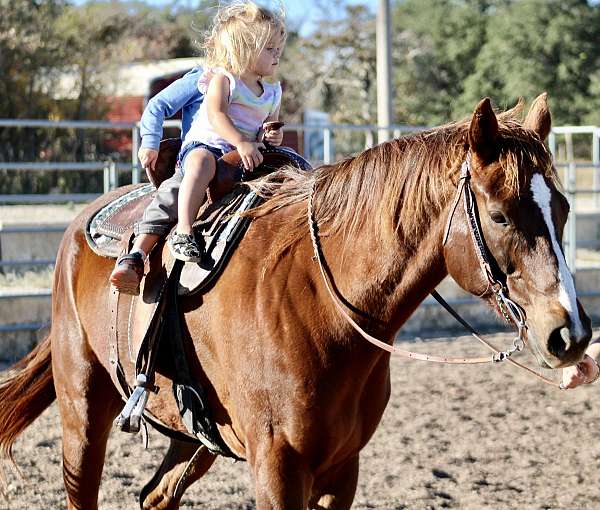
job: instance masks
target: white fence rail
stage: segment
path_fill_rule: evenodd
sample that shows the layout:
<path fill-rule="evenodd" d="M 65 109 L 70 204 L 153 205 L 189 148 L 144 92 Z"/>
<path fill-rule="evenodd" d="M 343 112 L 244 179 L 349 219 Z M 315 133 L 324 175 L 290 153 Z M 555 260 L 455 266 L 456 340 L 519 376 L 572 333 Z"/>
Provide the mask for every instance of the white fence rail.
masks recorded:
<path fill-rule="evenodd" d="M 100 121 L 57 121 L 0 119 L 0 129 L 20 128 L 73 129 L 87 131 L 96 130 L 124 131 L 130 133 L 132 150 L 127 162 L 123 161 L 116 162 L 111 160 L 86 162 L 37 161 L 27 162 L 0 162 L 0 170 L 13 171 L 104 171 L 104 193 L 119 186 L 119 172 L 131 171 L 131 183 L 139 183 L 141 179 L 141 171 L 137 157 L 139 146 L 139 123 L 115 123 Z M 317 141 L 321 140 L 320 151 L 323 156 L 313 163 L 330 163 L 335 161 L 336 154 L 333 142 L 335 132 L 356 132 L 364 134 L 364 143 L 359 149 L 373 146 L 378 127 L 374 125 L 365 125 L 361 126 L 333 124 L 313 125 L 291 124 L 285 126 L 284 130 L 319 134 Z M 38 198 L 32 195 L 14 195 L 2 194 L 0 198 L 0 204 L 25 202 L 46 203 L 55 203 L 63 201 L 84 202 L 90 200 L 90 194 L 50 195 L 42 195 Z M 426 128 L 425 126 L 401 125 L 394 125 L 389 127 L 394 137 Z M 180 128 L 180 121 L 173 120 L 165 122 L 164 128 Z"/>
<path fill-rule="evenodd" d="M 600 212 L 600 126 L 562 126 L 553 128 L 548 141 L 549 147 L 555 158 L 555 163 L 560 173 L 565 193 L 571 206 L 572 213 L 565 230 L 564 245 L 567 261 L 573 273 L 577 270 L 577 247 L 600 248 L 600 240 L 577 240 L 577 211 L 583 196 L 588 196 L 585 205 L 586 209 Z M 0 162 L 0 171 L 102 171 L 104 176 L 104 193 L 119 186 L 119 172 L 131 172 L 131 182 L 140 183 L 141 171 L 137 158 L 139 143 L 139 124 L 83 121 L 56 121 L 0 119 L 0 129 L 23 128 L 34 128 L 123 131 L 130 133 L 132 150 L 126 161 L 62 162 L 58 161 L 50 162 Z M 313 163 L 331 163 L 337 159 L 336 136 L 353 133 L 362 135 L 351 151 L 358 151 L 374 145 L 379 127 L 375 125 L 347 125 L 333 124 L 311 125 L 289 124 L 283 129 L 302 133 L 304 141 L 307 133 L 313 133 L 312 144 L 316 141 L 319 157 L 315 158 L 305 153 Z M 87 202 L 97 197 L 99 193 L 82 193 L 78 194 L 0 195 L 0 205 L 30 203 L 43 204 L 65 202 Z M 0 259 L 0 269 L 50 265 L 55 261 L 49 259 L 35 260 L 4 261 Z M 425 129 L 427 126 L 403 125 L 393 125 L 388 128 L 394 137 Z M 12 325 L 14 329 L 1 326 L 0 331 L 34 330 L 40 328 L 38 323 Z M 578 157 L 577 150 L 589 146 L 589 156 Z M 180 121 L 167 121 L 164 127 L 180 127 Z M 13 231 L 26 232 L 29 227 L 12 226 Z M 581 178 L 580 174 L 592 170 L 591 179 Z M 10 299 L 10 293 L 4 292 L 0 299 Z M 596 290 L 585 295 L 600 295 L 600 289 Z M 50 231 L 53 227 L 39 227 L 40 231 Z M 39 296 L 48 298 L 49 292 Z M 590 139 L 582 142 L 582 136 Z M 3 224 L 0 220 L 0 233 Z"/>

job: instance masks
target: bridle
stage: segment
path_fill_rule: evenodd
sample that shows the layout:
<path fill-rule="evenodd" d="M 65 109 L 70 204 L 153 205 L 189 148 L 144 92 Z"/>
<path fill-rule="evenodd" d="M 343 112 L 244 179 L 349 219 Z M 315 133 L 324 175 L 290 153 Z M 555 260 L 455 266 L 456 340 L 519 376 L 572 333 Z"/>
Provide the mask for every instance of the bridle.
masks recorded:
<path fill-rule="evenodd" d="M 524 310 L 516 303 L 508 297 L 508 289 L 504 283 L 505 279 L 497 275 L 485 244 L 481 228 L 475 197 L 470 184 L 471 175 L 470 171 L 471 157 L 470 151 L 462 164 L 457 190 L 444 232 L 443 246 L 447 241 L 455 211 L 462 196 L 468 226 L 481 270 L 486 279 L 488 287 L 482 295 L 493 292 L 498 309 L 506 320 L 514 324 L 518 334 L 513 340 L 512 347 L 506 350 L 500 350 L 487 340 L 483 339 L 471 325 L 466 321 L 434 290 L 430 293 L 443 307 L 477 339 L 494 352 L 491 356 L 467 358 L 436 356 L 399 349 L 394 346 L 372 336 L 363 330 L 345 310 L 341 300 L 332 289 L 330 278 L 324 268 L 324 258 L 318 235 L 318 225 L 314 217 L 314 200 L 316 179 L 313 181 L 308 202 L 308 222 L 314 254 L 327 289 L 338 311 L 361 336 L 378 347 L 390 353 L 406 358 L 440 363 L 461 364 L 497 363 L 507 361 L 533 374 L 548 384 L 556 386 L 562 389 L 561 385 L 513 359 L 511 355 L 522 350 L 525 343 L 527 332 L 526 316 Z"/>
<path fill-rule="evenodd" d="M 453 218 L 460 198 L 464 197 L 463 204 L 469 230 L 481 271 L 486 279 L 487 287 L 481 296 L 486 295 L 491 291 L 494 295 L 496 305 L 502 315 L 508 323 L 513 323 L 519 335 L 514 339 L 512 352 L 519 351 L 523 349 L 527 332 L 526 317 L 525 311 L 516 303 L 508 297 L 508 290 L 505 283 L 506 277 L 503 273 L 498 276 L 498 270 L 493 269 L 498 266 L 491 262 L 489 252 L 486 247 L 480 223 L 475 196 L 470 184 L 471 174 L 470 170 L 471 160 L 470 151 L 462 164 L 457 191 L 446 225 L 442 245 L 447 243 Z M 433 290 L 432 295 L 437 299 L 438 293 Z"/>

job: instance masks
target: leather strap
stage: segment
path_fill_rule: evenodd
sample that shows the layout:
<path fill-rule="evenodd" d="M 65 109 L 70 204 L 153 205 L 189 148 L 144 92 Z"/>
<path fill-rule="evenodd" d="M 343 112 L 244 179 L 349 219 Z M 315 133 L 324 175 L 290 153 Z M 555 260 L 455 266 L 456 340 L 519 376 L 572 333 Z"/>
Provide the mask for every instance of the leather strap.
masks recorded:
<path fill-rule="evenodd" d="M 209 416 L 209 411 L 205 406 L 207 402 L 204 392 L 200 385 L 195 383 L 188 365 L 183 335 L 182 336 L 178 303 L 178 281 L 184 264 L 181 260 L 176 260 L 168 280 L 168 299 L 165 316 L 165 329 L 167 334 L 165 340 L 170 343 L 175 369 L 173 377 L 173 388 L 175 395 L 182 398 L 176 399 L 179 407 L 184 402 L 192 406 L 184 410 L 192 422 L 187 422 L 181 409 L 182 419 L 189 432 L 194 434 L 213 454 L 218 454 L 238 460 L 243 460 L 234 453 L 224 441 L 213 420 Z M 180 400 L 187 396 L 188 400 Z M 195 427 L 201 422 L 200 428 Z"/>
<path fill-rule="evenodd" d="M 118 340 L 118 312 L 120 293 L 111 285 L 109 289 L 110 328 L 109 326 L 108 344 L 109 350 L 108 356 L 110 365 L 112 370 L 109 371 L 113 383 L 117 389 L 121 388 L 122 392 L 126 399 L 132 391 L 127 382 L 125 373 L 119 359 Z"/>

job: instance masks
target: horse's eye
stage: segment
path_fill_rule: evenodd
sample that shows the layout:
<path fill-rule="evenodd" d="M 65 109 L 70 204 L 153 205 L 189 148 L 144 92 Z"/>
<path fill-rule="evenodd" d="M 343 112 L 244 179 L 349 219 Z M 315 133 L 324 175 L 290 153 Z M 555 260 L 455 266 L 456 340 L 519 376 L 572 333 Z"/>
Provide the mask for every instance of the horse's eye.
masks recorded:
<path fill-rule="evenodd" d="M 494 210 L 496 211 L 490 211 L 489 215 L 493 222 L 494 222 L 503 226 L 507 226 L 508 225 L 508 221 L 504 214 L 502 212 L 498 211 Z"/>

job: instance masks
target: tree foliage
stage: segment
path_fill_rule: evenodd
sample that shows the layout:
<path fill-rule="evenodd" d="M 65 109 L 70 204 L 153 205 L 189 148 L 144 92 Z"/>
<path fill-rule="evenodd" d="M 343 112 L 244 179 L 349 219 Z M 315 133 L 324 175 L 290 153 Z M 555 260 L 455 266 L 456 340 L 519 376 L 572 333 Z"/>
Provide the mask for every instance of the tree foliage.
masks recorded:
<path fill-rule="evenodd" d="M 150 60 L 189 56 L 195 52 L 194 43 L 198 30 L 206 27 L 208 15 L 176 3 L 165 8 L 156 8 L 139 1 L 95 1 L 75 6 L 66 0 L 0 0 L 0 118 L 67 119 L 71 120 L 102 119 L 105 109 L 99 99 L 105 89 L 107 76 L 111 67 L 138 60 Z M 107 159 L 111 150 L 99 133 L 65 130 L 0 128 L 0 161 L 34 161 L 39 159 L 74 160 Z M 0 172 L 0 192 L 26 193 L 47 191 L 53 188 L 65 190 L 82 189 L 100 189 L 101 175 L 76 172 Z M 56 91 L 65 75 L 74 77 L 75 86 L 70 99 L 56 100 Z"/>
<path fill-rule="evenodd" d="M 48 113 L 52 107 L 47 98 L 39 95 L 35 88 L 36 78 L 40 70 L 56 65 L 60 58 L 60 44 L 53 31 L 54 24 L 59 17 L 64 7 L 64 2 L 60 0 L 37 1 L 31 0 L 0 0 L 0 93 L 0 117 L 14 118 L 35 116 Z"/>
<path fill-rule="evenodd" d="M 363 6 L 344 6 L 339 2 L 334 2 L 324 14 L 311 36 L 299 41 L 299 48 L 306 55 L 310 65 L 304 67 L 308 81 L 311 85 L 306 100 L 307 104 L 319 109 L 330 111 L 334 122 L 363 124 L 371 123 L 376 113 L 375 94 L 376 69 L 375 50 L 375 22 L 371 13 Z M 342 13 L 341 23 L 336 22 L 333 12 Z"/>
<path fill-rule="evenodd" d="M 499 107 L 513 106 L 520 96 L 530 100 L 543 91 L 548 91 L 555 120 L 557 124 L 600 123 L 600 100 L 598 80 L 600 73 L 600 5 L 580 0 L 399 0 L 393 4 L 393 30 L 394 118 L 397 123 L 439 124 L 468 115 L 483 96 L 490 96 Z M 332 4 L 338 16 L 326 10 L 317 29 L 301 43 L 303 65 L 294 67 L 310 78 L 310 94 L 304 94 L 308 104 L 330 111 L 334 120 L 355 123 L 376 123 L 375 96 L 375 14 L 363 8 Z"/>
<path fill-rule="evenodd" d="M 473 70 L 472 66 L 485 37 L 486 26 L 484 13 L 487 4 L 478 0 L 409 0 L 398 5 L 394 13 L 394 44 L 396 107 L 396 118 L 399 122 L 417 124 L 437 124 L 453 118 L 455 100 L 462 92 L 463 83 Z"/>
<path fill-rule="evenodd" d="M 490 95 L 502 106 L 514 104 L 520 95 L 530 100 L 542 91 L 548 91 L 555 121 L 559 123 L 579 124 L 594 114 L 590 107 L 598 98 L 592 79 L 600 64 L 600 8 L 588 5 L 584 0 L 522 0 L 501 5 L 487 16 L 486 38 L 474 63 L 474 70 L 465 80 L 462 93 L 455 106 L 455 111 L 463 113 L 482 95 Z"/>

